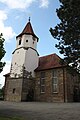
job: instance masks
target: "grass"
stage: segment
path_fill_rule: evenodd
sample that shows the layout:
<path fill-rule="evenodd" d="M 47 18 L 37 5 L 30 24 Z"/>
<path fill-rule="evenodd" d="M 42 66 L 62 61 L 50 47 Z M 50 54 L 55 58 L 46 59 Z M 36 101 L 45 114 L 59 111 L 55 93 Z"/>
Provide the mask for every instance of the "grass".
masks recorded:
<path fill-rule="evenodd" d="M 25 120 L 23 118 L 15 117 L 0 117 L 0 120 Z"/>

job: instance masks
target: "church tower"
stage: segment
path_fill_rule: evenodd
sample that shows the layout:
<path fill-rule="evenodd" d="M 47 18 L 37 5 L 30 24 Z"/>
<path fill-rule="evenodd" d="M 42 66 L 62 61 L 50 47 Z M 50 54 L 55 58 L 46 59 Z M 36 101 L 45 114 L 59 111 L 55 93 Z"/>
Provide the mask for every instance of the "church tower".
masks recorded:
<path fill-rule="evenodd" d="M 37 46 L 38 38 L 35 34 L 32 27 L 30 20 L 30 17 L 29 20 L 27 24 L 23 30 L 16 38 L 16 43 L 17 41 L 16 48 L 13 53 L 11 65 L 10 77 L 12 78 L 16 77 L 17 78 L 22 76 L 23 72 L 23 66 L 27 72 L 31 72 L 31 73 L 34 78 L 34 71 L 38 66 L 38 58 L 39 60 L 38 55 L 39 57 L 37 50 Z"/>
<path fill-rule="evenodd" d="M 4 83 L 6 84 L 5 91 L 5 98 L 3 99 L 10 101 L 25 101 L 30 99 L 33 100 L 34 94 L 34 81 L 35 76 L 34 71 L 38 66 L 39 55 L 37 51 L 37 46 L 38 38 L 35 34 L 32 27 L 30 20 L 30 17 L 29 20 L 27 24 L 23 30 L 16 38 L 16 47 L 12 54 L 12 59 L 10 73 L 8 76 L 6 75 L 7 82 L 5 79 L 6 82 Z M 32 96 L 32 98 L 29 98 L 29 96 Z"/>

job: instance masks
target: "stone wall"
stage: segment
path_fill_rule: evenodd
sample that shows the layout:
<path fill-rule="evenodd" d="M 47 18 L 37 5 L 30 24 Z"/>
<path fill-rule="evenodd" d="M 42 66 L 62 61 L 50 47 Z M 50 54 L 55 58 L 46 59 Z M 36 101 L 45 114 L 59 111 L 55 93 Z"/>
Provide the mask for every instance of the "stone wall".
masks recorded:
<path fill-rule="evenodd" d="M 9 101 L 21 101 L 22 85 L 22 78 L 16 79 L 18 78 L 9 78 L 11 77 L 7 78 L 6 82 L 5 91 L 4 100 Z"/>
<path fill-rule="evenodd" d="M 32 78 L 24 78 L 22 85 L 22 91 L 21 100 L 24 101 L 33 101 L 34 99 L 34 84 L 35 86 L 34 79 Z"/>
<path fill-rule="evenodd" d="M 56 68 L 56 69 L 45 70 L 45 93 L 41 93 L 40 88 L 40 75 L 42 71 L 39 71 L 35 72 L 35 78 L 21 77 L 23 78 L 11 78 L 8 76 L 6 76 L 5 81 L 4 98 L 4 100 L 11 101 L 36 101 L 53 102 L 71 102 L 76 101 L 80 99 L 80 96 L 77 95 L 80 94 L 79 82 L 78 75 L 78 74 L 73 75 L 68 72 L 66 68 Z M 53 70 L 57 73 L 58 83 L 58 91 L 57 93 L 53 93 L 52 88 L 52 72 Z M 74 95 L 74 88 L 77 92 Z M 76 100 L 74 100 L 74 98 L 75 96 Z"/>
<path fill-rule="evenodd" d="M 53 93 L 52 90 L 52 70 L 46 70 L 45 73 L 45 93 L 40 93 L 40 72 L 42 71 L 36 72 L 36 78 L 35 82 L 36 80 L 35 85 L 35 99 L 36 101 L 40 101 L 55 102 L 64 102 L 64 93 L 63 78 L 63 70 L 60 68 L 56 69 L 53 70 L 57 71 L 58 75 L 57 73 L 58 81 L 58 93 Z"/>
<path fill-rule="evenodd" d="M 40 71 L 36 72 L 35 87 L 35 99 L 36 101 L 40 101 L 55 102 L 73 102 L 74 100 L 74 88 L 76 85 L 78 90 L 79 85 L 78 81 L 79 82 L 78 76 L 77 72 L 74 76 L 68 72 L 66 68 L 57 68 L 57 69 L 45 70 L 45 93 L 40 93 L 40 73 L 43 71 Z M 52 71 L 55 70 L 55 73 L 57 70 L 58 84 L 58 93 L 53 93 L 52 90 Z M 78 92 L 77 95 L 78 97 Z"/>
<path fill-rule="evenodd" d="M 74 102 L 75 101 L 74 98 L 74 94 L 78 95 L 76 97 L 79 97 L 79 93 L 74 93 L 74 89 L 77 88 L 78 91 L 76 92 L 79 92 L 79 80 L 78 75 L 75 71 L 75 74 L 70 74 L 68 70 L 66 74 L 67 88 L 67 93 L 68 99 L 67 97 L 69 103 L 70 102 Z M 77 99 L 78 98 L 76 98 L 76 99 Z"/>

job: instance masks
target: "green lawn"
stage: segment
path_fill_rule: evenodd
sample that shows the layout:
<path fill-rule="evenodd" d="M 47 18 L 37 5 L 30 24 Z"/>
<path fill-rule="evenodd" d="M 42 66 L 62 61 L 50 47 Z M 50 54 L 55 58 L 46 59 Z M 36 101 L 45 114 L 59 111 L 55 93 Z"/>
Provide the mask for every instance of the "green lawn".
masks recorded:
<path fill-rule="evenodd" d="M 10 118 L 6 117 L 0 117 L 0 120 L 25 120 L 23 118 L 15 117 L 8 117 Z"/>

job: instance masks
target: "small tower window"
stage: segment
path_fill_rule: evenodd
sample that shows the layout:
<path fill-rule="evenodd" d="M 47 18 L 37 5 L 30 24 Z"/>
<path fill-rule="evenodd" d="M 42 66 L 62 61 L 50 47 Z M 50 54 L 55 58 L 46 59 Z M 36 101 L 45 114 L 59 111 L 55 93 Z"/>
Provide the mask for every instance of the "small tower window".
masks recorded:
<path fill-rule="evenodd" d="M 13 94 L 14 94 L 16 89 L 14 87 L 13 90 Z"/>
<path fill-rule="evenodd" d="M 28 42 L 28 40 L 25 41 Z"/>
<path fill-rule="evenodd" d="M 35 37 L 33 37 L 34 42 L 35 41 Z"/>
<path fill-rule="evenodd" d="M 34 45 L 34 40 L 33 43 Z"/>
<path fill-rule="evenodd" d="M 17 55 L 19 52 L 18 50 Z"/>
<path fill-rule="evenodd" d="M 21 45 L 21 38 L 19 41 L 19 45 Z"/>

